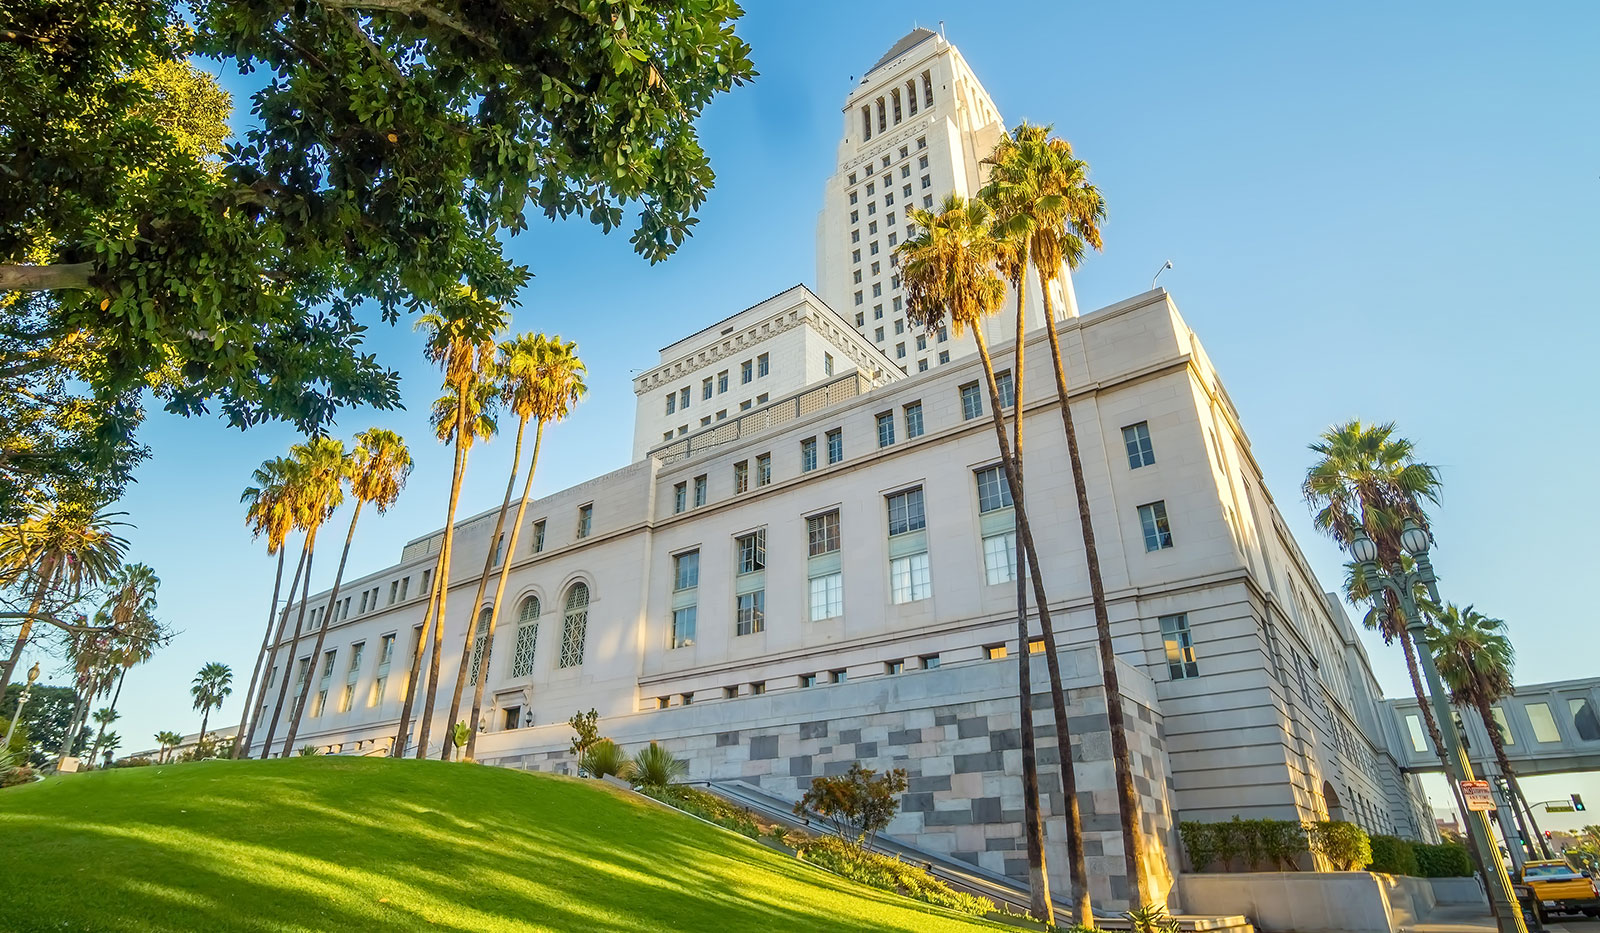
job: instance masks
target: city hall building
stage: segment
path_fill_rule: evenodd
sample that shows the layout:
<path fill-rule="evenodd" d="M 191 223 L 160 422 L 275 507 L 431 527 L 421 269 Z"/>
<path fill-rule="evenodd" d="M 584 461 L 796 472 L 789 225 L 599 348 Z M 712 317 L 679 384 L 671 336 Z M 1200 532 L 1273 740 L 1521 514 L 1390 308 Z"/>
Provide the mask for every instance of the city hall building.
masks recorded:
<path fill-rule="evenodd" d="M 827 181 L 818 229 L 818 288 L 796 285 L 673 343 L 636 379 L 633 463 L 530 503 L 515 554 L 491 539 L 495 510 L 456 525 L 436 744 L 469 620 L 487 609 L 469 604 L 490 548 L 509 569 L 506 599 L 487 664 L 481 634 L 469 668 L 487 687 L 477 759 L 491 765 L 573 773 L 568 717 L 596 708 L 602 732 L 631 751 L 654 739 L 689 761 L 692 779 L 742 781 L 785 800 L 853 763 L 907 770 L 911 784 L 889 833 L 925 849 L 1008 875 L 1025 877 L 1015 652 L 1044 650 L 1016 640 L 1013 506 L 1000 471 L 987 394 L 970 336 L 920 332 L 908 323 L 893 250 L 907 232 L 906 209 L 979 186 L 980 163 L 1004 130 L 998 111 L 956 49 L 941 35 L 919 28 L 894 45 L 845 101 L 838 171 Z M 1399 770 L 1376 682 L 1349 618 L 1313 575 L 1261 475 L 1232 399 L 1170 296 L 1159 288 L 1080 316 L 1066 275 L 1053 298 L 1100 555 L 1155 886 L 1166 887 L 1179 867 L 1176 821 L 1259 817 L 1352 820 L 1372 831 L 1428 838 L 1434 827 L 1414 778 Z M 1006 414 L 1026 418 L 1028 504 L 1059 639 L 1093 894 L 1110 907 L 1127 892 L 1083 543 L 1038 295 L 1031 296 L 1023 397 L 1015 398 L 1014 341 L 1002 321 L 991 330 Z M 439 531 L 405 544 L 395 564 L 348 580 L 329 619 L 326 592 L 310 599 L 310 632 L 329 626 L 323 657 L 275 645 L 267 684 L 314 677 L 302 740 L 335 754 L 382 754 L 392 742 L 443 536 Z M 1043 663 L 1032 665 L 1052 881 L 1067 890 L 1055 732 Z"/>

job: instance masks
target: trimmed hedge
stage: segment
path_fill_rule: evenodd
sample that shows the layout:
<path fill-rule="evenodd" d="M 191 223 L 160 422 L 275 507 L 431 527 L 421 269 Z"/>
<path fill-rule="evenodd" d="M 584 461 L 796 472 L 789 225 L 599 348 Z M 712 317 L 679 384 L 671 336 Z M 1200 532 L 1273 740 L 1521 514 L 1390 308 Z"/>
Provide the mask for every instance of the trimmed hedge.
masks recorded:
<path fill-rule="evenodd" d="M 1391 835 L 1378 835 L 1371 837 L 1372 858 L 1367 868 L 1371 871 L 1397 875 L 1420 876 L 1420 871 L 1414 843 Z"/>
<path fill-rule="evenodd" d="M 1285 820 L 1245 820 L 1235 815 L 1230 821 L 1211 823 L 1186 821 L 1179 824 L 1180 836 L 1194 872 L 1204 871 L 1219 862 L 1221 871 L 1298 870 L 1300 857 L 1311 852 L 1321 855 L 1340 870 L 1351 870 L 1366 864 L 1372 858 L 1369 841 L 1364 829 L 1344 821 L 1302 822 Z"/>
<path fill-rule="evenodd" d="M 1459 843 L 1447 842 L 1436 845 L 1422 844 L 1413 844 L 1420 875 L 1424 877 L 1468 877 L 1474 874 L 1471 858 L 1465 846 Z"/>

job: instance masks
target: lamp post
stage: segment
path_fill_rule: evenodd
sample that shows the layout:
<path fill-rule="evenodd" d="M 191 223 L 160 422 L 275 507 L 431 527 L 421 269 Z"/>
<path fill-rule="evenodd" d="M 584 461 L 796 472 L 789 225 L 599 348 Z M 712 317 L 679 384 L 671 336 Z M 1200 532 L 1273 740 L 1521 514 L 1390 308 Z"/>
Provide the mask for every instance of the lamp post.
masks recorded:
<path fill-rule="evenodd" d="M 22 711 L 31 697 L 31 688 L 40 676 L 40 665 L 36 662 L 27 673 L 26 682 L 19 696 L 18 703 L 13 717 L 6 731 L 4 741 L 0 743 L 0 750 L 8 749 L 14 732 L 21 717 Z"/>
<path fill-rule="evenodd" d="M 1428 556 L 1429 534 L 1411 519 L 1405 519 L 1400 536 L 1401 547 L 1413 558 L 1415 570 L 1408 572 L 1398 565 L 1387 570 L 1379 566 L 1377 544 L 1360 531 L 1349 547 L 1356 561 L 1356 572 L 1373 594 L 1385 589 L 1395 595 L 1405 615 L 1406 632 L 1415 647 L 1445 747 L 1450 778 L 1458 782 L 1475 780 L 1474 772 L 1462 746 L 1425 632 L 1426 626 L 1415 600 L 1415 586 L 1420 584 L 1426 587 L 1429 599 L 1438 605 L 1437 579 Z M 1481 811 L 1469 811 L 1462 814 L 1472 846 L 1486 875 L 1485 884 L 1501 933 L 1527 933 L 1519 903 L 1512 893 L 1510 880 L 1492 839 L 1486 814 Z"/>

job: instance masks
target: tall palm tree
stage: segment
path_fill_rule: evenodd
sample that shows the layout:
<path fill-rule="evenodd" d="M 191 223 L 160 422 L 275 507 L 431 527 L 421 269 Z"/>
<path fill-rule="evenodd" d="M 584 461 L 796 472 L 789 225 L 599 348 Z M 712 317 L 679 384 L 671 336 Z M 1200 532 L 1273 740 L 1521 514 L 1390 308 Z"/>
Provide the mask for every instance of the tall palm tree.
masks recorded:
<path fill-rule="evenodd" d="M 536 421 L 535 438 L 530 463 L 494 594 L 471 711 L 465 757 L 473 757 L 495 633 L 512 560 L 515 555 L 537 465 L 545 426 L 563 421 L 586 392 L 586 366 L 577 356 L 577 343 L 539 334 L 523 334 L 502 344 L 499 353 L 502 393 L 501 400 L 519 419 L 517 442 L 519 452 L 523 432 L 530 418 Z M 519 455 L 514 462 L 510 481 L 514 481 Z"/>
<path fill-rule="evenodd" d="M 1417 459 L 1413 442 L 1395 434 L 1395 424 L 1367 425 L 1357 420 L 1331 427 L 1308 447 L 1322 458 L 1308 469 L 1301 493 L 1314 511 L 1314 526 L 1348 551 L 1353 540 L 1363 532 L 1376 544 L 1380 566 L 1390 572 L 1408 559 L 1400 541 L 1401 529 L 1408 518 L 1426 531 L 1430 524 L 1424 503 L 1437 503 L 1441 482 L 1436 468 Z M 1423 685 L 1416 652 L 1428 649 L 1423 635 L 1407 638 L 1407 621 L 1399 599 L 1391 590 L 1382 590 L 1383 609 L 1376 618 L 1386 643 L 1400 641 L 1420 712 L 1436 753 L 1448 774 L 1449 766 L 1441 732 Z"/>
<path fill-rule="evenodd" d="M 1463 608 L 1447 602 L 1443 607 L 1433 606 L 1426 610 L 1430 620 L 1427 637 L 1440 676 L 1450 693 L 1452 703 L 1473 708 L 1479 716 L 1488 735 L 1501 772 L 1514 796 L 1522 800 L 1526 810 L 1526 800 L 1505 750 L 1503 737 L 1491 706 L 1514 693 L 1513 673 L 1515 653 L 1504 621 L 1478 613 L 1471 604 Z M 1535 825 L 1534 835 L 1542 839 Z"/>
<path fill-rule="evenodd" d="M 329 438 L 316 438 L 291 447 L 290 458 L 295 461 L 288 493 L 297 525 L 304 533 L 303 545 L 304 582 L 296 614 L 295 628 L 283 668 L 284 672 L 262 750 L 262 759 L 270 757 L 276 730 L 280 722 L 307 614 L 316 540 L 320 527 L 342 503 L 344 495 L 345 461 L 343 443 Z M 316 659 L 309 658 L 304 676 L 309 682 Z M 291 587 L 290 599 L 295 598 Z M 325 626 L 329 619 L 320 620 Z"/>
<path fill-rule="evenodd" d="M 194 699 L 194 708 L 202 711 L 202 725 L 199 735 L 199 745 L 205 745 L 210 713 L 212 709 L 220 708 L 225 700 L 232 692 L 231 684 L 232 676 L 231 668 L 221 662 L 210 662 L 203 666 L 192 681 L 190 691 Z"/>
<path fill-rule="evenodd" d="M 34 587 L 29 609 L 15 637 L 11 653 L 0 670 L 0 695 L 9 685 L 37 620 L 49 597 L 56 594 L 73 601 L 110 578 L 120 565 L 128 543 L 111 529 L 124 523 L 111 520 L 114 513 L 97 513 L 81 505 L 56 503 L 42 507 L 19 524 L 0 527 L 0 587 Z"/>
<path fill-rule="evenodd" d="M 122 567 L 110 583 L 111 596 L 95 615 L 95 624 L 113 631 L 110 659 L 118 671 L 109 709 L 114 712 L 119 702 L 123 684 L 128 670 L 149 660 L 157 649 L 170 641 L 170 635 L 154 617 L 157 605 L 156 594 L 160 582 L 148 565 L 133 564 Z M 90 756 L 91 761 L 96 757 L 108 723 L 102 723 L 100 732 Z"/>
<path fill-rule="evenodd" d="M 98 758 L 99 752 L 110 725 L 122 717 L 113 707 L 102 707 L 92 713 L 91 720 L 99 726 L 96 738 L 92 744 L 88 759 L 92 762 Z"/>
<path fill-rule="evenodd" d="M 422 652 L 432 630 L 432 652 L 426 695 L 418 729 L 417 758 L 426 757 L 436 699 L 448 592 L 448 579 L 454 540 L 454 519 L 470 448 L 476 440 L 492 435 L 494 428 L 492 414 L 496 398 L 492 383 L 496 337 L 507 319 L 503 310 L 487 303 L 467 289 L 460 290 L 444 310 L 431 311 L 420 318 L 417 327 L 427 331 L 424 355 L 443 370 L 445 395 L 434 403 L 433 422 L 440 441 L 454 444 L 454 461 L 445 527 L 421 640 L 416 651 L 401 708 L 401 716 L 392 750 L 395 757 L 403 756 Z"/>
<path fill-rule="evenodd" d="M 917 231 L 898 247 L 908 299 L 908 319 L 927 330 L 935 329 L 945 318 L 956 335 L 970 328 L 982 363 L 1004 473 L 1011 493 L 1017 530 L 1024 539 L 1041 620 L 1049 611 L 1009 442 L 993 366 L 982 327 L 984 319 L 998 310 L 1004 299 L 1005 285 L 994 265 L 1003 259 L 1004 245 L 992 234 L 990 210 L 981 202 L 952 194 L 945 198 L 938 213 L 918 209 L 910 215 Z M 1018 612 L 1019 729 L 1023 768 L 1025 836 L 1029 863 L 1030 909 L 1036 919 L 1053 922 L 1039 805 L 1036 744 L 1032 714 L 1032 691 L 1028 626 L 1025 612 Z M 1066 719 L 1057 722 L 1058 734 L 1066 734 Z M 1069 807 L 1077 805 L 1074 794 L 1066 799 Z M 1070 760 L 1065 760 L 1062 771 L 1070 771 Z"/>
<path fill-rule="evenodd" d="M 1073 157 L 1069 143 L 1051 136 L 1051 127 L 1023 123 L 1001 141 L 988 161 L 992 171 L 982 196 L 994 205 L 997 221 L 1014 239 L 1035 271 L 1039 284 L 1066 446 L 1072 475 L 1092 601 L 1107 709 L 1127 873 L 1133 907 L 1139 907 L 1147 889 L 1147 872 L 1140 830 L 1139 799 L 1134 777 L 1106 601 L 1080 450 L 1069 404 L 1065 364 L 1052 308 L 1051 285 L 1063 280 L 1066 268 L 1076 269 L 1088 246 L 1100 249 L 1104 203 L 1097 189 L 1087 182 L 1087 165 Z M 1058 718 L 1066 706 L 1061 690 L 1053 627 L 1042 625 Z M 1020 348 L 1025 290 L 1021 274 L 1016 283 Z M 1075 844 L 1076 833 L 1069 833 L 1069 852 Z M 1079 923 L 1090 923 L 1086 916 L 1078 917 Z"/>
<path fill-rule="evenodd" d="M 164 763 L 166 759 L 168 750 L 182 744 L 183 735 L 172 731 L 160 731 L 154 734 L 154 739 L 158 744 L 158 763 Z"/>
<path fill-rule="evenodd" d="M 311 655 L 314 666 L 321 657 L 327 632 L 334 620 L 349 550 L 363 506 L 370 501 L 379 514 L 385 514 L 398 498 L 413 467 L 412 459 L 400 434 L 385 429 L 371 428 L 355 436 L 356 446 L 345 460 L 344 470 L 355 504 L 334 582 Z M 283 756 L 290 755 L 303 717 L 315 672 L 311 672 L 305 680 L 293 709 L 283 749 Z"/>
<path fill-rule="evenodd" d="M 113 732 L 105 735 L 101 741 L 100 750 L 103 754 L 104 760 L 101 766 L 106 767 L 110 766 L 112 756 L 115 751 L 120 748 L 122 740 L 119 734 Z"/>
<path fill-rule="evenodd" d="M 111 632 L 103 630 L 74 632 L 68 645 L 68 657 L 74 668 L 75 708 L 68 722 L 58 754 L 57 769 L 79 744 L 81 733 L 88 720 L 90 701 L 107 690 L 118 670 L 116 644 Z"/>
<path fill-rule="evenodd" d="M 278 557 L 273 590 L 262 641 L 244 700 L 239 739 L 234 745 L 232 757 L 239 758 L 246 754 L 256 727 L 255 711 L 261 704 L 255 692 L 261 675 L 268 666 L 274 619 L 277 615 L 286 553 L 286 543 L 295 526 L 294 506 L 289 494 L 295 462 L 288 458 L 278 457 L 264 462 L 252 474 L 253 484 L 242 493 L 240 501 L 247 504 L 246 520 L 254 539 L 266 535 L 269 557 L 275 553 Z M 290 592 L 294 593 L 303 564 L 303 551 Z"/>

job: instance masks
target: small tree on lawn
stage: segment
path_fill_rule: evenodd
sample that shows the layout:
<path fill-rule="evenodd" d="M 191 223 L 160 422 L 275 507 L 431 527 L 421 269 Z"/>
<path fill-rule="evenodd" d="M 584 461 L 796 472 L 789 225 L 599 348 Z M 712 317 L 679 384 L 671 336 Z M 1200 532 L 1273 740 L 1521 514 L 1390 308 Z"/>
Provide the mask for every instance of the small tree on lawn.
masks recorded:
<path fill-rule="evenodd" d="M 568 721 L 575 734 L 570 747 L 571 754 L 581 762 L 588 750 L 601 739 L 598 732 L 598 715 L 596 710 L 592 708 L 586 713 L 578 712 Z"/>
<path fill-rule="evenodd" d="M 843 775 L 813 778 L 811 787 L 794 807 L 795 814 L 803 816 L 809 811 L 817 813 L 829 822 L 834 832 L 845 841 L 863 848 L 871 845 L 877 832 L 889 824 L 898 810 L 899 796 L 909 785 L 904 769 L 893 769 L 879 776 L 875 770 L 863 768 L 858 761 Z"/>

